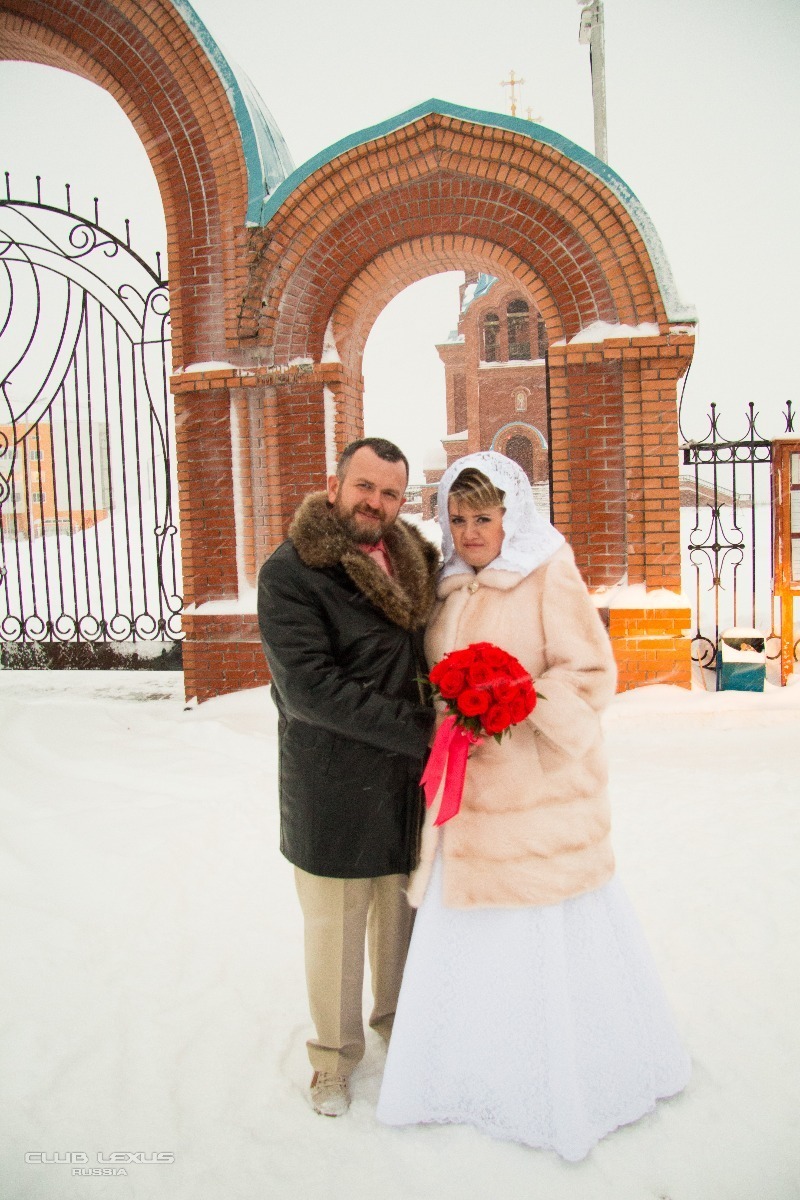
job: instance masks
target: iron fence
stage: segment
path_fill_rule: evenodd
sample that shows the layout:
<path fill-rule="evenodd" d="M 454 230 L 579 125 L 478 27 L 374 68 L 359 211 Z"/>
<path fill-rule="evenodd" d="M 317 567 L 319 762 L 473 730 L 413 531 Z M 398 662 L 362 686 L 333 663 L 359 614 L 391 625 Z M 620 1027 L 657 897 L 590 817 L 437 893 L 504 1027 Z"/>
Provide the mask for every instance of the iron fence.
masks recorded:
<path fill-rule="evenodd" d="M 698 440 L 685 439 L 681 446 L 683 466 L 691 471 L 681 475 L 681 526 L 684 551 L 684 588 L 693 599 L 693 658 L 704 668 L 715 665 L 720 635 L 726 628 L 744 625 L 761 630 L 767 636 L 769 658 L 780 655 L 780 636 L 776 627 L 772 581 L 773 565 L 773 502 L 771 485 L 772 443 L 757 428 L 758 415 L 752 402 L 747 407 L 743 437 L 731 438 L 723 432 L 716 404 L 711 404 L 704 435 Z M 794 415 L 791 401 L 786 401 L 783 433 L 794 432 Z"/>
<path fill-rule="evenodd" d="M 181 641 L 181 570 L 175 499 L 173 412 L 168 390 L 170 356 L 168 287 L 157 254 L 155 270 L 130 247 L 130 225 L 123 240 L 100 225 L 96 200 L 93 221 L 72 212 L 68 187 L 65 208 L 43 203 L 39 177 L 35 202 L 12 199 L 8 174 L 5 197 L 0 200 L 0 638 L 6 660 L 22 666 L 33 648 L 118 646 L 144 655 Z"/>

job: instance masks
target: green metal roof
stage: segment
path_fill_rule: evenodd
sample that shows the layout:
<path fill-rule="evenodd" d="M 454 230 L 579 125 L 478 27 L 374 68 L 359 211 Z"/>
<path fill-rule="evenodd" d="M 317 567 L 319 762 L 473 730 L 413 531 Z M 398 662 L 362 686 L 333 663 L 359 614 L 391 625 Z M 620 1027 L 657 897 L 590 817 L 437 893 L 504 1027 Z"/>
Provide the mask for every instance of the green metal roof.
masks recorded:
<path fill-rule="evenodd" d="M 248 178 L 248 198 L 246 224 L 253 226 L 262 225 L 266 219 L 264 213 L 267 200 L 294 169 L 294 164 L 284 139 L 274 119 L 246 74 L 226 57 L 188 0 L 171 0 L 174 6 L 196 38 L 215 70 L 226 93 L 239 130 Z"/>

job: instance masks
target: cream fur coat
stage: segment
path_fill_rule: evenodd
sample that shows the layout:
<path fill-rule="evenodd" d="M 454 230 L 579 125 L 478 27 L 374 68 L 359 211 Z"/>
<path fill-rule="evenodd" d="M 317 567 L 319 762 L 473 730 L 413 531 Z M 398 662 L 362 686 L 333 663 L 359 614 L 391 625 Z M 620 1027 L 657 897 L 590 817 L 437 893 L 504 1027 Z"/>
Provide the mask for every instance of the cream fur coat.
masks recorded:
<path fill-rule="evenodd" d="M 426 636 L 426 655 L 431 666 L 449 651 L 480 641 L 493 642 L 516 656 L 530 673 L 543 697 L 530 716 L 499 743 L 490 738 L 474 749 L 469 760 L 460 814 L 438 829 L 433 826 L 439 800 L 426 814 L 419 865 L 410 882 L 409 899 L 417 907 L 425 892 L 438 842 L 442 838 L 445 906 L 458 908 L 552 904 L 603 885 L 614 873 L 607 791 L 607 770 L 599 714 L 615 693 L 616 671 L 609 640 L 574 561 L 572 551 L 565 545 L 526 577 L 492 568 L 443 578 Z"/>

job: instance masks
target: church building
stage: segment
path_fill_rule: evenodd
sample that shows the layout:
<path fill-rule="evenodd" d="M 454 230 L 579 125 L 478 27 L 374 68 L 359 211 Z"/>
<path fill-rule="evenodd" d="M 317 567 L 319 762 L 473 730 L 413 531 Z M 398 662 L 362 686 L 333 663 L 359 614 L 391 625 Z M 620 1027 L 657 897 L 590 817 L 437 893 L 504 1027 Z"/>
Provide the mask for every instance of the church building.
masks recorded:
<path fill-rule="evenodd" d="M 457 327 L 437 349 L 445 368 L 447 431 L 441 445 L 426 456 L 422 503 L 423 518 L 435 517 L 437 485 L 445 469 L 457 458 L 475 449 L 492 449 L 507 455 L 521 466 L 532 483 L 537 506 L 549 516 L 548 410 L 545 359 L 547 336 L 542 318 L 520 289 L 489 274 L 467 273 L 460 291 L 460 310 Z"/>

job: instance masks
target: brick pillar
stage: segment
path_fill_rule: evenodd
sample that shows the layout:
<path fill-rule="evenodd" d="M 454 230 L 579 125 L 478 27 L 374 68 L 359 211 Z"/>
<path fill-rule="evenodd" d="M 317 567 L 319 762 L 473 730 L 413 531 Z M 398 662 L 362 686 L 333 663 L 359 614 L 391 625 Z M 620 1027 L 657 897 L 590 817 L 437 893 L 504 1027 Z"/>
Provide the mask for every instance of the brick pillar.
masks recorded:
<path fill-rule="evenodd" d="M 574 548 L 579 565 L 591 588 L 606 588 L 621 580 L 645 586 L 643 606 L 608 611 L 609 629 L 620 673 L 620 690 L 651 682 L 691 684 L 689 607 L 667 606 L 646 594 L 662 589 L 680 593 L 680 514 L 678 477 L 677 382 L 690 363 L 695 339 L 689 334 L 669 334 L 657 337 L 608 339 L 601 343 L 579 343 L 550 347 L 550 382 L 553 502 L 555 521 Z"/>
<path fill-rule="evenodd" d="M 265 442 L 269 448 L 267 457 L 273 467 L 272 477 L 276 486 L 267 496 L 268 520 L 273 548 L 285 535 L 295 510 L 308 493 L 324 488 L 327 474 L 324 415 L 324 380 L 311 376 L 308 380 L 279 384 L 267 390 L 265 405 Z"/>
<path fill-rule="evenodd" d="M 199 700 L 243 686 L 243 677 L 252 687 L 253 667 L 243 673 L 236 669 L 240 654 L 232 647 L 242 641 L 241 617 L 222 612 L 206 614 L 204 605 L 236 607 L 239 597 L 239 563 L 237 553 L 236 505 L 234 494 L 234 463 L 231 421 L 231 383 L 236 383 L 230 372 L 220 371 L 172 377 L 175 397 L 177 469 L 179 491 L 185 612 L 182 618 L 184 683 L 187 700 L 196 696 Z M 252 621 L 245 620 L 249 638 L 253 641 Z M 232 617 L 238 628 L 234 631 L 230 628 Z"/>
<path fill-rule="evenodd" d="M 187 604 L 198 604 L 238 596 L 238 584 L 231 445 L 230 394 L 226 387 L 214 386 L 216 380 L 195 381 L 193 375 L 187 375 L 188 385 L 175 395 L 176 451 L 180 509 L 184 599 Z"/>
<path fill-rule="evenodd" d="M 625 469 L 627 489 L 627 549 L 629 583 L 644 583 L 647 587 L 681 591 L 680 517 L 677 409 L 677 383 L 689 366 L 693 350 L 693 338 L 686 335 L 668 335 L 664 337 L 607 340 L 602 346 L 605 360 L 621 363 L 625 428 Z"/>
<path fill-rule="evenodd" d="M 324 386 L 341 389 L 343 376 L 340 363 L 321 366 L 247 370 L 228 368 L 173 376 L 172 389 L 175 396 L 185 600 L 183 658 L 186 697 L 201 700 L 224 693 L 264 684 L 269 680 L 257 626 L 255 583 L 261 563 L 283 539 L 296 507 L 309 492 L 324 488 L 326 477 Z M 342 430 L 347 430 L 348 403 L 342 404 Z"/>
<path fill-rule="evenodd" d="M 619 364 L 603 362 L 602 350 L 591 344 L 553 347 L 550 352 L 550 409 L 552 468 L 551 487 L 555 522 L 572 546 L 579 566 L 590 587 L 616 585 L 626 571 L 625 513 L 626 495 L 623 443 L 623 397 Z"/>
<path fill-rule="evenodd" d="M 350 376 L 342 368 L 338 368 L 338 374 L 333 374 L 333 364 L 325 364 L 321 369 L 326 375 L 325 384 L 333 392 L 334 414 L 334 455 L 337 460 L 344 448 L 351 442 L 364 437 L 363 405 L 364 380 L 362 375 Z"/>
<path fill-rule="evenodd" d="M 475 453 L 481 449 L 480 426 L 480 388 L 478 372 L 482 352 L 482 321 L 467 324 L 465 331 L 464 354 L 463 359 L 464 365 L 466 425 L 468 433 L 467 444 L 459 453 Z M 455 428 L 452 433 L 460 433 L 463 429 Z M 448 447 L 448 459 L 450 454 Z"/>

